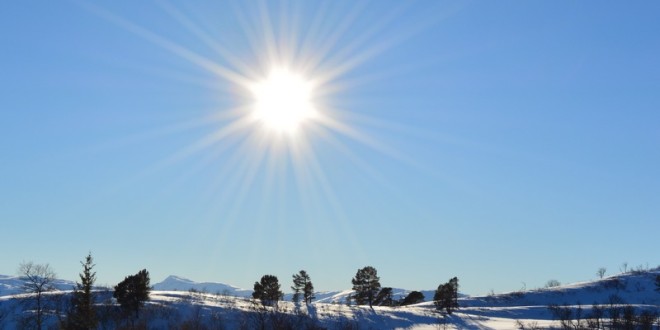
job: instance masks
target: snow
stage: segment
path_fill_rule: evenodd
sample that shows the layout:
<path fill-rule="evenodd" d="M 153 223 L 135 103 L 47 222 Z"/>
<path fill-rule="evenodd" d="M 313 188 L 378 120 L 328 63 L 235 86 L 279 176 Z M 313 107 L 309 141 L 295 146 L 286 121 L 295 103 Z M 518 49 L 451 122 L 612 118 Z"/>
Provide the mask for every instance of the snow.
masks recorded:
<path fill-rule="evenodd" d="M 655 290 L 655 277 L 660 275 L 660 270 L 621 274 L 593 281 L 577 283 L 551 288 L 496 294 L 485 296 L 464 296 L 459 299 L 460 309 L 450 315 L 437 312 L 430 301 L 410 306 L 398 307 L 388 307 L 376 306 L 372 309 L 366 306 L 348 306 L 344 304 L 345 298 L 353 291 L 349 290 L 316 293 L 317 299 L 312 305 L 296 304 L 289 301 L 280 302 L 276 314 L 271 308 L 265 308 L 248 298 L 252 291 L 221 283 L 209 282 L 200 283 L 172 275 L 156 285 L 142 315 L 149 320 L 149 329 L 169 328 L 184 321 L 201 320 L 220 323 L 229 329 L 238 328 L 247 324 L 249 329 L 264 317 L 273 317 L 284 315 L 297 322 L 312 322 L 319 326 L 330 329 L 351 327 L 365 329 L 517 329 L 519 321 L 528 326 L 544 327 L 559 326 L 547 306 L 554 304 L 575 310 L 581 308 L 587 316 L 593 303 L 608 304 L 614 296 L 639 310 L 660 310 L 660 293 Z M 15 277 L 0 276 L 0 327 L 11 328 L 15 325 L 12 317 L 7 317 L 7 311 L 17 311 L 18 306 L 16 293 L 20 292 L 21 280 Z M 111 291 L 99 292 L 99 301 L 110 301 Z M 405 296 L 410 290 L 393 289 L 399 297 Z M 426 298 L 432 298 L 432 292 L 424 291 Z M 68 290 L 73 283 L 59 280 L 60 284 L 68 283 Z M 297 323 L 300 328 L 303 323 Z"/>
<path fill-rule="evenodd" d="M 171 275 L 162 281 L 153 285 L 153 290 L 166 291 L 188 291 L 192 290 L 200 292 L 220 294 L 225 296 L 248 297 L 252 296 L 252 290 L 239 288 L 231 285 L 217 282 L 197 282 L 181 277 L 175 275 Z M 315 292 L 315 302 L 320 303 L 344 303 L 346 299 L 353 291 L 351 290 L 343 290 L 341 291 L 325 291 Z M 392 294 L 394 299 L 401 299 L 408 295 L 412 290 L 393 288 Z M 426 301 L 430 301 L 434 294 L 434 290 L 422 290 Z M 293 293 L 288 293 L 284 295 L 284 300 L 291 300 Z"/>
<path fill-rule="evenodd" d="M 0 297 L 5 296 L 12 295 L 24 292 L 23 286 L 25 282 L 18 276 L 14 276 L 0 275 Z M 66 280 L 56 279 L 52 285 L 58 290 L 72 290 L 75 285 L 75 282 Z"/>
<path fill-rule="evenodd" d="M 191 280 L 173 275 L 170 275 L 163 281 L 153 285 L 153 290 L 166 291 L 186 291 L 193 290 L 201 292 L 220 294 L 241 297 L 251 297 L 252 293 L 252 290 L 243 289 L 226 284 L 215 282 L 195 282 Z"/>

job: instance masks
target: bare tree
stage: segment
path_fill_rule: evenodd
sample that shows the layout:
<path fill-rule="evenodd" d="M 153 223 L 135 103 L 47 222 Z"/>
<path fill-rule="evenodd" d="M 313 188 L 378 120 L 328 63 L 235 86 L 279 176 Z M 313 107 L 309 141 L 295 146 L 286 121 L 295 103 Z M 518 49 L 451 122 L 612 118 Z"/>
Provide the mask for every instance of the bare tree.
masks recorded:
<path fill-rule="evenodd" d="M 550 288 L 557 287 L 561 286 L 561 282 L 557 281 L 559 280 L 552 279 L 550 280 L 548 280 L 545 285 L 546 288 Z"/>
<path fill-rule="evenodd" d="M 47 264 L 36 264 L 32 262 L 24 262 L 19 265 L 18 274 L 24 281 L 23 287 L 26 292 L 31 294 L 28 301 L 31 301 L 31 305 L 34 312 L 34 316 L 35 328 L 41 330 L 43 325 L 45 313 L 45 293 L 51 291 L 55 290 L 53 283 L 55 279 L 56 275 L 52 268 Z"/>
<path fill-rule="evenodd" d="M 604 267 L 600 267 L 597 272 L 597 274 L 601 280 L 603 278 L 606 272 L 606 268 Z"/>
<path fill-rule="evenodd" d="M 627 273 L 628 271 L 628 262 L 623 262 L 620 269 L 622 273 Z"/>

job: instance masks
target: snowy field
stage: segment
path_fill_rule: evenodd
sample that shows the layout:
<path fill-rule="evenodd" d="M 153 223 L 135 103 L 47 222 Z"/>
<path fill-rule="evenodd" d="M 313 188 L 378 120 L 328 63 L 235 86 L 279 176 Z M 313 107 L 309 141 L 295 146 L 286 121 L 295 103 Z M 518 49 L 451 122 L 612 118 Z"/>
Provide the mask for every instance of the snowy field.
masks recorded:
<path fill-rule="evenodd" d="M 273 324 L 281 324 L 282 328 L 307 329 L 518 329 L 561 328 L 562 324 L 558 318 L 556 310 L 570 311 L 571 320 L 565 320 L 564 326 L 586 329 L 593 314 L 592 308 L 595 303 L 605 311 L 603 320 L 607 326 L 609 309 L 623 310 L 625 306 L 633 307 L 636 315 L 645 312 L 656 315 L 660 310 L 660 293 L 656 289 L 656 279 L 660 271 L 654 270 L 615 275 L 598 280 L 542 289 L 494 294 L 486 296 L 462 296 L 459 300 L 460 309 L 450 315 L 439 313 L 430 301 L 405 307 L 365 306 L 349 306 L 344 303 L 351 291 L 319 292 L 316 301 L 309 306 L 285 301 L 280 302 L 277 308 L 264 307 L 248 298 L 252 292 L 221 283 L 199 283 L 173 276 L 153 286 L 154 290 L 140 317 L 148 329 L 250 329 L 257 328 L 274 329 Z M 0 276 L 0 328 L 13 329 L 17 327 L 17 320 L 26 313 L 20 302 L 22 281 L 17 277 Z M 98 290 L 97 295 L 102 328 L 115 329 L 122 321 L 103 313 L 115 307 L 110 290 Z M 56 285 L 59 290 L 50 296 L 68 296 L 73 282 L 59 280 Z M 57 326 L 57 313 L 49 313 L 48 325 Z M 395 298 L 404 296 L 408 291 L 394 288 Z M 432 291 L 423 291 L 427 301 L 432 295 Z M 658 329 L 658 321 L 656 316 L 653 329 Z M 633 328 L 643 328 L 637 323 Z"/>

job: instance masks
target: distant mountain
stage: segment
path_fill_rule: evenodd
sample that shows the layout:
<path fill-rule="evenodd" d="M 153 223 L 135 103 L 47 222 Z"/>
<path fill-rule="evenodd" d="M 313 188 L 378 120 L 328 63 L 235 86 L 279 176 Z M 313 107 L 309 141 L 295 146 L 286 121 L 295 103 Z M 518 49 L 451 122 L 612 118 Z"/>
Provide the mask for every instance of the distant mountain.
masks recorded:
<path fill-rule="evenodd" d="M 198 291 L 202 292 L 223 294 L 232 296 L 243 297 L 251 297 L 253 290 L 243 289 L 223 283 L 213 282 L 196 282 L 182 277 L 171 275 L 162 281 L 153 285 L 153 290 L 166 291 L 188 291 L 192 289 Z"/>
<path fill-rule="evenodd" d="M 197 291 L 211 293 L 217 293 L 240 297 L 251 297 L 253 290 L 243 289 L 227 284 L 215 282 L 197 282 L 178 276 L 170 275 L 163 281 L 153 285 L 153 290 L 164 291 L 188 291 L 192 289 Z M 325 291 L 315 292 L 315 302 L 326 303 L 345 303 L 347 297 L 354 291 L 350 290 L 344 290 L 342 291 Z M 403 299 L 412 290 L 393 288 L 393 299 Z M 431 301 L 433 297 L 435 290 L 422 290 L 425 297 L 425 301 Z M 288 293 L 284 295 L 283 300 L 288 301 L 292 300 L 292 293 Z"/>
<path fill-rule="evenodd" d="M 23 288 L 25 281 L 21 277 L 15 276 L 0 275 L 0 296 L 12 295 L 15 294 L 24 293 L 25 291 Z M 53 284 L 56 289 L 65 291 L 72 290 L 75 285 L 75 282 L 66 280 L 56 279 Z"/>
<path fill-rule="evenodd" d="M 161 291 L 188 291 L 192 289 L 196 291 L 240 297 L 251 297 L 253 291 L 249 289 L 244 289 L 224 283 L 214 282 L 198 282 L 174 275 L 170 275 L 161 282 L 157 283 L 152 286 L 154 290 Z M 18 294 L 24 292 L 23 286 L 25 282 L 20 277 L 14 276 L 0 275 L 0 296 Z M 326 303 L 345 303 L 347 297 L 354 291 L 350 290 L 344 290 L 342 291 L 325 291 L 315 292 L 315 302 Z M 75 282 L 67 280 L 56 279 L 54 285 L 57 290 L 70 291 L 75 286 Z M 412 291 L 409 290 L 393 288 L 393 299 L 401 299 Z M 431 301 L 435 290 L 427 290 L 422 291 L 427 301 Z M 283 300 L 290 301 L 292 297 L 292 293 L 288 293 L 283 296 Z"/>

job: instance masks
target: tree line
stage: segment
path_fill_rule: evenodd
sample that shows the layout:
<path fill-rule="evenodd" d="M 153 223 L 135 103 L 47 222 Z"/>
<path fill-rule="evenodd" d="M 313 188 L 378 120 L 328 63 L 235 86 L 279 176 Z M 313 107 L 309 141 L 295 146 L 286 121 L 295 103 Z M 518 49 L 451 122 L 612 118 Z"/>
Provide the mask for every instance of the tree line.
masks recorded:
<path fill-rule="evenodd" d="M 50 291 L 55 291 L 54 282 L 56 278 L 55 272 L 48 264 L 42 265 L 29 262 L 20 264 L 18 274 L 24 281 L 24 292 L 31 293 L 24 301 L 24 314 L 19 323 L 20 327 L 42 330 L 45 326 L 45 318 L 56 315 L 59 329 L 95 329 L 99 327 L 100 318 L 95 287 L 96 275 L 93 257 L 90 252 L 81 263 L 82 270 L 63 311 L 53 313 L 53 306 L 48 305 L 46 297 Z M 414 291 L 402 298 L 395 301 L 391 287 L 381 287 L 380 280 L 376 269 L 370 265 L 357 270 L 356 274 L 351 280 L 353 292 L 345 301 L 348 305 L 389 306 L 403 306 L 423 302 L 425 298 L 422 292 Z M 113 300 L 109 306 L 115 318 L 124 319 L 126 327 L 133 328 L 140 317 L 141 309 L 148 300 L 151 289 L 148 270 L 144 269 L 133 275 L 129 275 L 113 287 L 112 296 Z M 252 298 L 264 307 L 276 307 L 284 296 L 277 276 L 266 274 L 254 283 Z M 439 285 L 433 298 L 435 307 L 439 310 L 451 314 L 458 306 L 458 278 L 454 277 L 447 282 Z M 292 302 L 297 303 L 311 304 L 315 298 L 314 287 L 310 276 L 305 270 L 301 270 L 292 275 Z"/>
<path fill-rule="evenodd" d="M 19 328 L 40 330 L 44 328 L 47 316 L 55 316 L 58 321 L 58 328 L 75 330 L 88 329 L 97 329 L 99 324 L 98 306 L 94 286 L 96 279 L 96 273 L 93 269 L 95 265 L 90 252 L 81 263 L 83 270 L 76 282 L 69 300 L 64 302 L 63 297 L 57 295 L 50 297 L 48 293 L 56 290 L 54 284 L 57 275 L 48 264 L 41 265 L 30 262 L 21 263 L 18 271 L 19 275 L 24 281 L 23 289 L 31 295 L 21 300 L 25 312 L 18 320 L 17 324 Z M 135 274 L 127 276 L 113 288 L 113 297 L 117 302 L 119 309 L 117 317 L 127 320 L 132 328 L 139 315 L 140 310 L 149 297 L 151 289 L 148 270 L 144 269 Z M 56 299 L 46 299 L 47 297 Z"/>
<path fill-rule="evenodd" d="M 399 300 L 393 300 L 392 287 L 381 287 L 380 280 L 376 269 L 370 265 L 358 270 L 355 276 L 351 281 L 354 293 L 347 298 L 346 303 L 350 306 L 353 302 L 357 305 L 368 305 L 372 309 L 374 305 L 381 306 L 404 306 L 419 303 L 425 300 L 423 293 L 416 291 L 412 291 L 405 297 Z M 280 289 L 280 285 L 277 277 L 273 275 L 264 275 L 259 281 L 254 283 L 252 297 L 260 301 L 265 306 L 273 306 L 285 296 Z M 458 302 L 458 278 L 454 277 L 446 283 L 440 284 L 436 290 L 433 298 L 436 308 L 450 314 L 459 307 Z M 292 276 L 294 285 L 290 288 L 294 291 L 292 301 L 297 303 L 302 298 L 306 304 L 310 304 L 314 298 L 314 288 L 309 275 L 304 269 Z"/>

